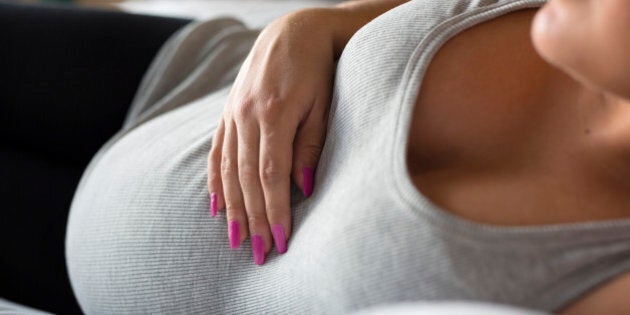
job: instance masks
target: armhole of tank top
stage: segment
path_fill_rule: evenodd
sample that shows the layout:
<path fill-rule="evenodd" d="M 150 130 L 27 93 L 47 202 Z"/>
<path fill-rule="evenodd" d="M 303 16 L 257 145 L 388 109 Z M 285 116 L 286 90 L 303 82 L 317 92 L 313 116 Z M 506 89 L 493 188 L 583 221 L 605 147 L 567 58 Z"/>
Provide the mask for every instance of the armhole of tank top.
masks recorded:
<path fill-rule="evenodd" d="M 630 239 L 630 219 L 585 222 L 575 223 L 521 226 L 500 226 L 475 222 L 452 214 L 433 203 L 414 186 L 406 169 L 406 147 L 409 129 L 416 99 L 422 86 L 422 80 L 431 61 L 438 51 L 449 40 L 466 29 L 509 13 L 525 9 L 538 8 L 545 4 L 547 0 L 515 0 L 480 8 L 449 18 L 433 27 L 419 42 L 413 51 L 405 68 L 395 103 L 397 105 L 390 145 L 387 149 L 391 157 L 387 171 L 391 173 L 391 184 L 400 200 L 408 210 L 427 219 L 437 226 L 441 226 L 453 233 L 461 234 L 483 242 L 491 242 L 500 236 L 505 240 L 521 241 L 525 238 L 568 243 L 579 242 L 569 237 L 575 233 L 589 231 L 598 240 L 602 238 L 610 238 L 610 235 Z"/>

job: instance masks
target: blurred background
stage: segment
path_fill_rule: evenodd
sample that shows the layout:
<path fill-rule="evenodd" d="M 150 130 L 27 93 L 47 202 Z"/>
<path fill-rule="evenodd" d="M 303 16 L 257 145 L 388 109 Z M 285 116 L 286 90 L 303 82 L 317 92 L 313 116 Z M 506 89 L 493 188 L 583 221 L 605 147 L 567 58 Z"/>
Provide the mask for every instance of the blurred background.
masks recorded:
<path fill-rule="evenodd" d="M 114 7 L 113 4 L 118 3 L 123 1 L 121 0 L 14 0 L 18 2 L 29 3 L 69 3 L 79 5 L 93 6 L 102 7 Z"/>
<path fill-rule="evenodd" d="M 233 16 L 240 19 L 247 25 L 254 28 L 260 28 L 281 15 L 302 8 L 328 6 L 342 1 L 340 0 L 15 0 L 20 2 L 35 3 L 51 3 L 66 4 L 89 7 L 97 7 L 123 11 L 127 12 L 163 16 L 196 19 L 207 19 L 222 16 Z"/>

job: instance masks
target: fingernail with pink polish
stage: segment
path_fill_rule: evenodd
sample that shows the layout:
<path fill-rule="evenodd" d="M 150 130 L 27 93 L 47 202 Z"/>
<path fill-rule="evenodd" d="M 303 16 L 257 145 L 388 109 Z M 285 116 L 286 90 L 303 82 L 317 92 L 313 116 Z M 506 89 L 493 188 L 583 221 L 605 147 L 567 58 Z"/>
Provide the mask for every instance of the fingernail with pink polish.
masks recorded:
<path fill-rule="evenodd" d="M 279 254 L 283 254 L 287 251 L 286 240 L 284 229 L 282 225 L 278 224 L 274 224 L 273 226 L 272 224 L 272 233 L 276 249 L 276 250 Z"/>
<path fill-rule="evenodd" d="M 304 196 L 308 197 L 312 194 L 313 186 L 313 168 L 309 167 L 303 167 L 303 192 Z"/>
<path fill-rule="evenodd" d="M 215 217 L 217 213 L 217 197 L 215 192 L 211 193 L 211 204 L 210 208 L 212 217 Z"/>
<path fill-rule="evenodd" d="M 240 244 L 240 233 L 239 224 L 236 220 L 232 220 L 229 225 L 228 228 L 230 247 L 233 250 L 239 248 Z"/>
<path fill-rule="evenodd" d="M 254 234 L 256 235 L 252 235 L 251 240 L 252 249 L 254 260 L 254 262 L 258 265 L 262 265 L 264 262 L 265 258 L 264 247 L 264 243 L 263 239 L 260 235 Z"/>

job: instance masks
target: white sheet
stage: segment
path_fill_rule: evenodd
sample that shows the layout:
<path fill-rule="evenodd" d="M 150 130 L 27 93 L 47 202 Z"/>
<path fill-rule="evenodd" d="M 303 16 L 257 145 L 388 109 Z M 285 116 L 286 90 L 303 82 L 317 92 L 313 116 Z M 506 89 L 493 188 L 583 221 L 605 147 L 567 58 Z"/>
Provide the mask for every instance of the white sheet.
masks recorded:
<path fill-rule="evenodd" d="M 474 301 L 422 301 L 420 302 L 412 302 L 383 305 L 373 307 L 352 313 L 351 315 L 385 315 L 389 314 L 404 315 L 424 315 L 428 314 L 433 315 L 543 315 L 548 314 L 538 311 L 525 309 L 508 305 L 489 303 Z"/>
<path fill-rule="evenodd" d="M 289 12 L 308 7 L 320 7 L 334 5 L 334 1 L 317 0 L 299 1 L 255 0 L 152 0 L 129 0 L 116 5 L 121 9 L 127 12 L 166 16 L 191 18 L 196 19 L 208 19 L 220 16 L 233 16 L 241 20 L 250 27 L 257 28 L 262 27 L 278 17 Z"/>

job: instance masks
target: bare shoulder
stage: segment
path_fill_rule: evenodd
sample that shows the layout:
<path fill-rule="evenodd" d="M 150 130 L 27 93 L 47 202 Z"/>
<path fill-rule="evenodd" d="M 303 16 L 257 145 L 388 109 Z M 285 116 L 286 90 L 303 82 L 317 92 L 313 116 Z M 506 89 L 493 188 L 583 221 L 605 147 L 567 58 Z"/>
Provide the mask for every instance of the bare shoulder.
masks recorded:
<path fill-rule="evenodd" d="M 559 314 L 568 315 L 593 314 L 608 314 L 613 315 L 620 314 L 628 314 L 630 307 L 630 299 L 628 299 L 628 292 L 630 292 L 630 271 L 613 279 L 586 293 L 577 300 L 560 311 Z"/>
<path fill-rule="evenodd" d="M 471 27 L 458 34 L 442 45 L 428 66 L 416 103 L 409 133 L 408 163 L 418 165 L 433 165 L 422 158 L 430 157 L 435 161 L 445 161 L 455 156 L 470 156 L 480 152 L 479 148 L 495 148 L 494 152 L 501 152 L 499 145 L 513 146 L 512 141 L 531 129 L 530 123 L 540 109 L 527 103 L 534 103 L 538 91 L 543 89 L 548 66 L 536 53 L 530 40 L 530 26 L 536 10 L 529 9 L 516 11 Z"/>

